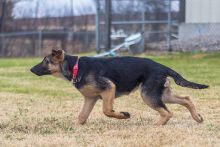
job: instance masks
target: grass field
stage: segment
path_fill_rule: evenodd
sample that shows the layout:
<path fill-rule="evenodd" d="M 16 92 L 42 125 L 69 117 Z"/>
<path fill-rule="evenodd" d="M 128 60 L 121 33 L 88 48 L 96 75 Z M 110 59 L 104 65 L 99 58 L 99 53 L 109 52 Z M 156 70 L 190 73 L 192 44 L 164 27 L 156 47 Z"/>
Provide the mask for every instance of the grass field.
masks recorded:
<path fill-rule="evenodd" d="M 192 119 L 188 110 L 178 105 L 167 105 L 174 114 L 173 118 L 169 121 L 167 125 L 158 127 L 153 125 L 159 118 L 158 114 L 143 103 L 138 91 L 128 96 L 124 96 L 115 100 L 115 109 L 119 111 L 127 111 L 131 113 L 131 118 L 127 120 L 118 120 L 111 118 L 107 118 L 102 112 L 102 100 L 98 101 L 86 125 L 81 126 L 76 124 L 77 120 L 77 116 L 83 101 L 82 97 L 79 92 L 72 87 L 70 83 L 50 76 L 38 77 L 29 72 L 30 67 L 42 59 L 0 59 L 0 146 L 73 146 L 163 146 L 199 146 L 220 146 L 220 53 L 214 54 L 180 54 L 164 56 L 151 56 L 149 57 L 176 70 L 189 80 L 210 85 L 210 88 L 205 90 L 196 90 L 179 87 L 173 84 L 173 88 L 179 95 L 190 95 L 194 102 L 198 111 L 204 118 L 204 123 L 198 124 Z M 146 55 L 141 56 L 146 57 Z"/>

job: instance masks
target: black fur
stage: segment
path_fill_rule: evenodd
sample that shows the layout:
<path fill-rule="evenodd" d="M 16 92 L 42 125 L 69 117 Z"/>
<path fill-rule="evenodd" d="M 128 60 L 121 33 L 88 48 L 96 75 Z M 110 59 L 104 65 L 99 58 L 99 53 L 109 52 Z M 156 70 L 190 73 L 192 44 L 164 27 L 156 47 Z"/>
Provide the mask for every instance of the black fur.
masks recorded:
<path fill-rule="evenodd" d="M 130 114 L 127 112 L 119 112 L 121 113 L 128 118 L 130 118 Z"/>
<path fill-rule="evenodd" d="M 80 57 L 79 62 L 79 69 L 77 77 L 78 82 L 74 83 L 75 87 L 79 89 L 88 84 L 95 83 L 96 88 L 98 88 L 101 92 L 111 87 L 109 80 L 116 86 L 116 91 L 115 95 L 116 97 L 120 96 L 124 94 L 128 94 L 137 87 L 141 84 L 141 90 L 144 95 L 148 101 L 156 107 L 162 107 L 167 110 L 166 106 L 162 101 L 162 95 L 165 88 L 164 85 L 168 76 L 172 77 L 178 85 L 185 87 L 197 89 L 203 89 L 208 87 L 208 86 L 187 81 L 179 74 L 173 70 L 163 65 L 146 58 L 128 57 L 101 58 L 100 58 L 90 57 Z M 64 60 L 60 65 L 62 74 L 67 80 L 72 81 L 72 70 L 77 60 L 78 56 L 72 56 L 65 54 Z M 45 69 L 44 65 L 46 61 L 42 61 L 42 62 L 31 69 L 32 72 L 39 75 L 49 74 L 49 71 Z M 87 80 L 90 75 L 94 79 Z M 129 117 L 128 113 L 122 113 Z"/>
<path fill-rule="evenodd" d="M 118 94 L 128 93 L 141 84 L 146 85 L 148 90 L 152 91 L 154 87 L 161 88 L 163 89 L 166 77 L 170 76 L 175 79 L 176 84 L 181 86 L 190 88 L 199 89 L 207 88 L 209 86 L 195 83 L 187 81 L 183 77 L 173 70 L 165 66 L 155 62 L 149 59 L 144 58 L 130 57 L 124 57 L 104 58 L 84 57 L 79 58 L 79 73 L 78 77 L 80 77 L 81 81 L 75 84 L 77 88 L 79 88 L 86 83 L 85 78 L 89 73 L 94 75 L 98 85 L 101 89 L 105 89 L 108 85 L 105 79 L 111 80 L 116 86 L 116 90 Z M 69 67 L 65 70 L 70 70 L 70 74 L 77 58 L 76 56 L 65 55 L 65 61 L 68 62 Z M 66 75 L 67 79 L 71 80 L 73 74 Z"/>
<path fill-rule="evenodd" d="M 193 82 L 188 81 L 185 79 L 179 74 L 171 69 L 168 69 L 168 75 L 174 78 L 174 80 L 176 84 L 181 86 L 184 87 L 192 88 L 197 89 L 204 89 L 210 87 L 207 85 L 198 84 Z"/>

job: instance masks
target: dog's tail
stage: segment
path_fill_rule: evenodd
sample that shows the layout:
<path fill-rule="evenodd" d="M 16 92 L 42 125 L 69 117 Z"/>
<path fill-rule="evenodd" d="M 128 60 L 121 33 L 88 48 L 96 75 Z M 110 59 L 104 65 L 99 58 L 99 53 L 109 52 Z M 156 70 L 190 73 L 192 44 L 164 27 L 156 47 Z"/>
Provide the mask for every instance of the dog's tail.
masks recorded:
<path fill-rule="evenodd" d="M 185 79 L 179 74 L 173 70 L 169 68 L 166 69 L 168 69 L 167 72 L 168 76 L 171 76 L 174 80 L 176 84 L 182 86 L 182 87 L 186 87 L 196 89 L 204 89 L 210 87 L 207 85 L 200 84 L 192 82 L 191 82 Z"/>

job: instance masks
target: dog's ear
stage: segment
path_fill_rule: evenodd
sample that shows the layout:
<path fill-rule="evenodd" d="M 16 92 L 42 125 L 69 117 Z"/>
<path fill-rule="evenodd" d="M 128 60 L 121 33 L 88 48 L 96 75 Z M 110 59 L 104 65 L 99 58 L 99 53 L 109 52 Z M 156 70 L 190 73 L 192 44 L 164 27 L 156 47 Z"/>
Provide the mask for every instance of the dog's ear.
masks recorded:
<path fill-rule="evenodd" d="M 64 50 L 60 49 L 52 49 L 52 57 L 53 57 L 58 61 L 60 62 L 64 60 Z"/>

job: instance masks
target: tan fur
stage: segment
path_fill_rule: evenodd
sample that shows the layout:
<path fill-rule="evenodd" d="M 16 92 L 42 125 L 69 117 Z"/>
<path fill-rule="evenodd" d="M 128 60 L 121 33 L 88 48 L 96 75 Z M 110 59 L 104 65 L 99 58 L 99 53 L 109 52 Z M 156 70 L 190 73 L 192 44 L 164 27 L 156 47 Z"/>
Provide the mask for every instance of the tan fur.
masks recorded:
<path fill-rule="evenodd" d="M 156 125 L 165 125 L 169 120 L 172 116 L 172 113 L 168 111 L 163 108 L 154 108 L 155 110 L 159 112 L 160 116 L 160 118 L 158 122 L 157 121 Z"/>
<path fill-rule="evenodd" d="M 52 56 L 57 62 L 61 62 L 64 61 L 65 54 L 64 50 L 59 50 L 53 49 L 52 52 Z"/>
<path fill-rule="evenodd" d="M 167 77 L 166 79 L 166 83 L 165 81 L 164 87 L 170 87 L 171 83 L 170 79 Z"/>
<path fill-rule="evenodd" d="M 63 74 L 59 72 L 52 73 L 53 76 L 60 78 L 64 80 L 68 81 L 63 75 Z"/>
<path fill-rule="evenodd" d="M 86 85 L 79 89 L 79 90 L 84 97 L 87 97 L 94 98 L 100 95 L 100 90 L 97 89 L 95 85 L 91 84 L 92 85 L 88 84 L 90 85 Z"/>
<path fill-rule="evenodd" d="M 172 113 L 169 111 L 163 108 L 159 108 L 155 107 L 155 106 L 152 102 L 152 98 L 144 94 L 145 92 L 146 91 L 142 91 L 141 94 L 143 101 L 150 107 L 155 110 L 159 112 L 160 116 L 160 118 L 158 122 L 157 121 L 156 125 L 165 125 L 169 120 L 172 116 Z"/>
<path fill-rule="evenodd" d="M 114 117 L 120 119 L 126 119 L 127 117 L 122 114 L 124 113 L 116 112 L 113 109 L 113 101 L 115 97 L 115 85 L 110 81 L 108 81 L 110 85 L 110 88 L 105 90 L 106 91 L 101 91 L 97 88 L 94 77 L 92 74 L 89 74 L 86 78 L 87 84 L 78 90 L 82 93 L 81 94 L 85 97 L 84 102 L 84 104 L 81 111 L 79 115 L 79 122 L 80 124 L 84 124 L 86 121 L 95 104 L 95 103 L 100 96 L 103 100 L 103 112 L 106 116 L 110 117 Z"/>
<path fill-rule="evenodd" d="M 162 100 L 164 103 L 179 104 L 186 107 L 190 112 L 194 120 L 200 123 L 203 122 L 203 119 L 200 114 L 197 113 L 195 107 L 193 103 L 189 97 L 178 96 L 178 95 L 173 94 L 171 86 L 171 82 L 169 78 L 167 78 L 165 83 L 164 85 L 165 89 L 162 96 Z M 152 108 L 153 109 L 159 112 L 160 116 L 160 118 L 158 122 L 155 124 L 160 125 L 165 125 L 169 120 L 172 116 L 172 114 L 167 108 L 167 110 L 163 108 L 156 108 L 152 102 L 151 99 L 153 99 L 144 94 L 145 92 L 146 91 L 142 91 L 141 94 L 142 98 L 146 104 Z"/>
<path fill-rule="evenodd" d="M 87 97 L 92 98 L 97 97 L 99 96 L 101 91 L 97 88 L 94 77 L 92 74 L 90 74 L 86 77 L 85 81 L 88 83 L 79 89 L 79 90 L 84 97 Z"/>
<path fill-rule="evenodd" d="M 64 59 L 64 55 L 65 57 L 64 53 L 66 53 L 62 50 L 58 51 L 60 52 L 56 51 L 52 51 L 56 53 L 52 53 L 54 54 L 47 57 L 46 56 L 46 60 L 50 61 L 49 62 L 47 66 L 53 76 L 58 77 L 63 79 L 67 79 L 63 76 L 62 71 L 62 69 L 61 69 Z"/>
<path fill-rule="evenodd" d="M 48 68 L 53 76 L 58 77 L 62 79 L 67 80 L 63 75 L 62 72 L 61 68 L 62 64 L 63 63 L 55 63 L 57 64 L 52 63 L 54 64 L 50 63 L 48 64 Z"/>
<path fill-rule="evenodd" d="M 129 118 L 123 115 L 125 114 L 118 112 L 114 111 L 113 109 L 113 105 L 115 96 L 115 92 L 116 88 L 115 84 L 110 81 L 109 82 L 110 86 L 111 84 L 110 88 L 104 91 L 100 94 L 103 100 L 103 112 L 106 116 L 111 117 L 113 117 L 119 119 L 126 119 Z"/>
<path fill-rule="evenodd" d="M 66 51 L 62 50 L 62 53 L 60 57 L 60 62 L 63 62 L 65 57 L 65 52 Z"/>
<path fill-rule="evenodd" d="M 95 77 L 91 74 L 89 74 L 86 78 L 85 80 L 89 83 L 87 84 L 81 88 L 79 90 L 84 97 L 84 103 L 80 113 L 79 112 L 78 123 L 80 124 L 84 124 L 89 116 L 89 115 L 93 108 L 95 104 L 99 97 L 101 91 L 97 88 L 94 78 Z"/>
<path fill-rule="evenodd" d="M 56 64 L 49 63 L 48 66 L 49 71 L 50 70 L 52 74 L 55 73 L 59 72 L 60 73 L 61 72 L 60 65 L 58 63 Z"/>
<path fill-rule="evenodd" d="M 203 119 L 200 114 L 197 113 L 194 105 L 190 98 L 186 96 L 180 96 L 173 94 L 172 89 L 171 91 L 171 86 L 170 81 L 168 86 L 167 84 L 167 88 L 164 91 L 164 92 L 162 96 L 162 101 L 166 103 L 177 104 L 179 104 L 186 107 L 190 112 L 194 120 L 200 123 L 203 122 Z"/>
<path fill-rule="evenodd" d="M 85 97 L 84 99 L 84 103 L 80 113 L 79 112 L 78 123 L 80 124 L 84 124 L 89 116 L 89 115 L 91 112 L 97 100 L 97 98 L 91 98 Z"/>

